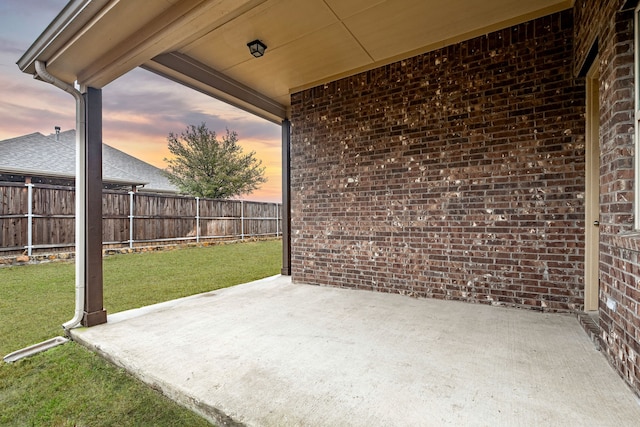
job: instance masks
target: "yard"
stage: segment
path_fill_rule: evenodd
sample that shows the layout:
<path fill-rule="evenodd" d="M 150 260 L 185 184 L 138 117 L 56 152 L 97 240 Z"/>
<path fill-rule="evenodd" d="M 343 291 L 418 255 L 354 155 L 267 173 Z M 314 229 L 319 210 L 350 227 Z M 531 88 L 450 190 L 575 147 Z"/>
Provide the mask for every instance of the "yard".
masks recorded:
<path fill-rule="evenodd" d="M 162 426 L 185 425 L 209 425 L 206 421 L 175 404 L 75 343 L 70 343 L 13 364 L 0 363 L 0 425 L 45 425 L 66 426 L 147 425 Z M 104 299 L 107 312 L 112 313 L 226 287 L 277 274 L 281 264 L 281 241 L 264 241 L 208 247 L 112 256 L 104 259 Z M 74 307 L 74 265 L 70 263 L 54 263 L 0 269 L 0 356 L 10 352 L 61 334 L 61 324 L 72 318 Z"/>

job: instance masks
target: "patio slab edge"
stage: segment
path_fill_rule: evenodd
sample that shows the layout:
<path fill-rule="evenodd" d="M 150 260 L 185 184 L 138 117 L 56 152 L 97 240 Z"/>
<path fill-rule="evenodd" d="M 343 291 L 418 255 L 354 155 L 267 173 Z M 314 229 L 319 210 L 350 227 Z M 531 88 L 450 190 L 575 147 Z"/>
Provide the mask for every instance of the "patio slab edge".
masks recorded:
<path fill-rule="evenodd" d="M 126 358 L 104 350 L 99 346 L 94 345 L 90 342 L 82 337 L 82 330 L 87 328 L 79 328 L 71 331 L 72 340 L 83 346 L 101 357 L 109 363 L 119 368 L 123 369 L 132 376 L 169 399 L 190 410 L 201 416 L 210 422 L 218 426 L 225 427 L 245 427 L 245 424 L 236 421 L 230 416 L 226 414 L 221 410 L 199 400 L 190 394 L 185 390 L 170 383 L 147 373 L 133 364 L 126 363 Z"/>

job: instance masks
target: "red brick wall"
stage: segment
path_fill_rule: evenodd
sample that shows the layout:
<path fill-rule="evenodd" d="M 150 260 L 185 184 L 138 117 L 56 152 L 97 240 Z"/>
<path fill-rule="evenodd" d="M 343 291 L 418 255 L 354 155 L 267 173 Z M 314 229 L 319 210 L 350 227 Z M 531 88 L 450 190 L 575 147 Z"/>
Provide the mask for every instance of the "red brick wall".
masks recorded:
<path fill-rule="evenodd" d="M 610 361 L 636 392 L 640 393 L 640 233 L 635 232 L 633 222 L 634 154 L 633 9 L 622 10 L 624 1 L 616 0 L 603 1 L 579 0 L 575 4 L 576 27 L 576 46 L 584 46 L 576 51 L 576 63 L 583 63 L 590 43 L 597 38 L 599 55 L 600 79 L 600 118 L 601 177 L 600 181 L 601 197 L 600 228 L 601 232 L 600 251 L 600 292 L 599 323 L 606 352 Z"/>
<path fill-rule="evenodd" d="M 584 222 L 584 82 L 573 74 L 573 12 L 566 11 L 292 95 L 292 277 L 297 282 L 359 288 L 412 295 L 551 310 L 580 310 L 583 306 Z"/>

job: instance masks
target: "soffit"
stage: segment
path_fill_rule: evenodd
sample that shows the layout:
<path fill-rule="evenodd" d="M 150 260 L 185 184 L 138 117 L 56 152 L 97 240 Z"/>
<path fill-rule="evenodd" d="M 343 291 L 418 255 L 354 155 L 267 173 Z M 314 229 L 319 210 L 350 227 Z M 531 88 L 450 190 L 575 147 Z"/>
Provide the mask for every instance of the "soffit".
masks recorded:
<path fill-rule="evenodd" d="M 272 100 L 287 111 L 290 93 L 444 46 L 571 7 L 572 0 L 323 0 L 159 0 L 148 2 L 112 0 L 69 38 L 63 48 L 32 55 L 36 59 L 45 60 L 50 72 L 68 82 L 75 80 L 96 87 L 101 87 L 137 66 L 141 66 L 197 89 L 252 111 L 251 101 L 253 94 Z M 175 69 L 152 59 L 167 53 L 194 60 L 198 66 L 222 75 L 242 90 L 225 92 L 194 76 L 189 71 Z M 264 58 L 252 58 L 245 44 L 254 39 L 261 39 L 268 47 Z M 261 116 L 277 121 L 280 114 L 272 112 Z M 29 65 L 22 68 L 29 73 Z"/>

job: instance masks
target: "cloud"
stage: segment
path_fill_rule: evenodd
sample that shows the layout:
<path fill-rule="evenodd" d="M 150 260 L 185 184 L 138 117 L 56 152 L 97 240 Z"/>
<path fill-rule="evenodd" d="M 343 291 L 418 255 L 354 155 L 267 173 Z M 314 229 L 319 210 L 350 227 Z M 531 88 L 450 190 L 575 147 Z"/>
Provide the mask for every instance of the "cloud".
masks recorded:
<path fill-rule="evenodd" d="M 275 147 L 279 150 L 281 128 L 274 124 L 188 88 L 144 70 L 136 69 L 103 88 L 103 111 L 105 128 L 121 133 L 141 133 L 158 137 L 164 142 L 170 132 L 179 134 L 186 129 L 188 125 L 205 123 L 209 129 L 219 134 L 224 133 L 227 128 L 237 132 L 240 140 L 250 139 L 263 141 L 262 146 L 266 149 Z"/>
<path fill-rule="evenodd" d="M 66 0 L 49 0 L 45 1 L 37 0 L 3 0 L 0 4 L 0 23 L 1 33 L 0 38 L 11 42 L 10 46 L 18 50 L 20 55 L 30 46 L 64 7 L 67 2 Z"/>
<path fill-rule="evenodd" d="M 6 55 L 7 57 L 14 58 L 13 62 L 16 62 L 19 57 L 23 54 L 25 50 L 18 46 L 17 47 L 16 41 L 5 37 L 0 37 L 0 55 Z"/>
<path fill-rule="evenodd" d="M 169 157 L 166 138 L 170 132 L 180 133 L 190 124 L 206 123 L 208 128 L 222 134 L 227 128 L 238 133 L 240 143 L 246 151 L 256 151 L 256 156 L 263 161 L 269 181 L 247 199 L 267 201 L 280 201 L 280 127 L 263 119 L 145 70 L 135 69 L 103 88 L 103 141 L 156 166 L 164 167 L 163 157 Z M 52 134 L 54 126 L 61 126 L 63 130 L 75 128 L 75 104 L 72 97 L 51 85 L 34 79 L 20 71 L 15 63 L 55 17 L 65 6 L 67 0 L 1 0 L 0 5 L 0 112 L 0 140 L 37 132 Z"/>
<path fill-rule="evenodd" d="M 160 120 L 183 124 L 179 128 L 170 130 L 178 133 L 191 124 L 195 125 L 205 122 L 208 128 L 219 133 L 228 128 L 235 131 L 243 138 L 279 138 L 280 127 L 265 120 L 196 91 L 141 69 L 136 69 L 105 87 L 103 94 L 104 110 L 111 109 L 156 118 L 156 123 Z"/>

